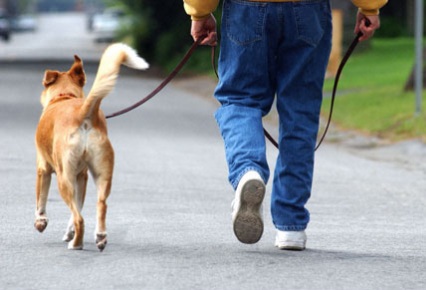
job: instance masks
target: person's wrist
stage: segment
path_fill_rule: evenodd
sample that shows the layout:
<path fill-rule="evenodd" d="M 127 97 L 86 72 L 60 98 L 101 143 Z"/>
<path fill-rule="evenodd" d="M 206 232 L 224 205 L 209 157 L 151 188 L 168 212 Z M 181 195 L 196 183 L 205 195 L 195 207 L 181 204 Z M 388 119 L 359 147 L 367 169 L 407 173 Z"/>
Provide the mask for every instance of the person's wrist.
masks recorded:
<path fill-rule="evenodd" d="M 379 9 L 375 9 L 371 10 L 359 8 L 359 12 L 366 16 L 376 16 L 380 14 L 380 13 Z"/>
<path fill-rule="evenodd" d="M 211 14 L 206 14 L 208 15 L 198 16 L 194 16 L 196 15 L 191 16 L 191 20 L 194 21 L 201 21 L 206 19 L 210 17 Z"/>

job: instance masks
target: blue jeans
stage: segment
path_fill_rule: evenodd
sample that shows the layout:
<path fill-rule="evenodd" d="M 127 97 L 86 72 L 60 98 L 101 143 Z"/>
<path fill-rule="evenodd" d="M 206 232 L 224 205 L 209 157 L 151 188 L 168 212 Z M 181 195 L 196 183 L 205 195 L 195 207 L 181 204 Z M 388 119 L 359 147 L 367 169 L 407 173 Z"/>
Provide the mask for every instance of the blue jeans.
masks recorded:
<path fill-rule="evenodd" d="M 270 173 L 266 158 L 266 144 L 261 119 L 270 111 L 275 99 L 279 118 L 279 152 L 276 163 L 271 200 L 271 209 L 274 225 L 278 230 L 295 231 L 305 230 L 309 221 L 309 213 L 305 206 L 311 194 L 314 160 L 314 150 L 318 129 L 324 77 L 331 47 L 331 13 L 329 0 L 308 0 L 300 2 L 250 2 L 242 0 L 225 0 L 223 6 L 221 41 L 219 61 L 219 82 L 214 95 L 221 105 L 215 116 L 224 141 L 227 161 L 229 169 L 229 180 L 235 190 L 241 177 L 249 170 L 256 170 L 267 183 Z"/>

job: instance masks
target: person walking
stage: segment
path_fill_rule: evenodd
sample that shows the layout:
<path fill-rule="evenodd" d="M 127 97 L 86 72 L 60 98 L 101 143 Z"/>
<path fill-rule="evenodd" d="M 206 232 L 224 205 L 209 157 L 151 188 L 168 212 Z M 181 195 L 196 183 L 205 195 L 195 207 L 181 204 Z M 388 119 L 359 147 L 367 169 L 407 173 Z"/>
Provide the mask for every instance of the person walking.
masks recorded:
<path fill-rule="evenodd" d="M 220 48 L 218 67 L 219 80 L 214 95 L 221 105 L 214 115 L 224 141 L 226 157 L 229 171 L 229 181 L 235 191 L 232 216 L 234 234 L 240 242 L 250 244 L 258 242 L 263 234 L 262 203 L 270 173 L 266 158 L 266 144 L 261 118 L 268 114 L 275 100 L 279 119 L 279 149 L 273 179 L 271 202 L 271 214 L 276 231 L 275 246 L 285 250 L 305 250 L 307 238 L 305 231 L 311 218 L 305 206 L 311 196 L 316 138 L 318 133 L 323 84 L 331 47 L 332 24 L 330 0 L 223 0 Z M 212 13 L 217 7 L 219 0 L 183 0 L 185 12 L 192 17 L 191 34 L 195 42 L 202 37 L 201 45 L 217 46 L 217 29 L 216 20 Z M 351 0 L 359 9 L 356 16 L 355 33 L 362 32 L 361 41 L 369 39 L 380 26 L 379 10 L 388 0 Z"/>

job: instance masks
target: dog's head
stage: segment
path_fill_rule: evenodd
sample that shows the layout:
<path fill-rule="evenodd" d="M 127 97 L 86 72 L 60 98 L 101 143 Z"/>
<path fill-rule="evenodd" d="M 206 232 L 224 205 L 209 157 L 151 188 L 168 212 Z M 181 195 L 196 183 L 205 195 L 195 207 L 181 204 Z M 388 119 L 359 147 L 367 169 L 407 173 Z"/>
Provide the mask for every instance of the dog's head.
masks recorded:
<path fill-rule="evenodd" d="M 44 75 L 43 84 L 45 88 L 41 95 L 41 103 L 44 108 L 48 105 L 51 100 L 57 97 L 62 96 L 72 96 L 78 98 L 84 98 L 83 87 L 86 81 L 86 76 L 84 70 L 82 61 L 76 54 L 74 57 L 75 61 L 70 70 L 66 72 L 62 72 L 50 70 L 46 70 Z"/>

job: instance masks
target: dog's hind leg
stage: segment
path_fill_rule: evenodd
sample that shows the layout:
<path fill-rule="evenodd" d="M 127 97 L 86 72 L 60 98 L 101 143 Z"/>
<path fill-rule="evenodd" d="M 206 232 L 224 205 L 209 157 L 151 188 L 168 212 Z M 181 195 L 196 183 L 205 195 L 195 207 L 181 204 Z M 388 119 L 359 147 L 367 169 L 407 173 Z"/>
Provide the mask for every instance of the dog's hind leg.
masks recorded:
<path fill-rule="evenodd" d="M 34 225 L 36 229 L 40 232 L 44 231 L 48 224 L 48 219 L 46 213 L 46 206 L 51 180 L 52 169 L 49 165 L 38 158 L 37 162 L 38 166 L 37 170 L 36 189 L 36 204 L 35 221 Z"/>
<path fill-rule="evenodd" d="M 82 171 L 77 177 L 77 190 L 75 200 L 76 198 L 77 207 L 79 211 L 80 212 L 81 212 L 83 208 L 86 195 L 86 191 L 88 178 L 87 170 Z M 62 239 L 65 242 L 69 242 L 73 239 L 75 234 L 74 223 L 74 219 L 72 214 L 71 214 L 66 231 Z"/>
<path fill-rule="evenodd" d="M 93 177 L 94 177 L 97 189 L 98 194 L 97 209 L 97 221 L 95 233 L 95 241 L 98 248 L 101 252 L 105 249 L 107 242 L 106 220 L 107 206 L 106 201 L 109 195 L 111 190 L 113 169 L 114 163 L 114 155 L 113 151 L 111 147 L 104 156 L 109 156 L 103 159 L 95 166 L 92 168 L 99 168 L 101 171 L 92 170 Z"/>
<path fill-rule="evenodd" d="M 96 180 L 98 190 L 97 213 L 97 223 L 95 233 L 95 238 L 96 244 L 99 250 L 103 251 L 106 246 L 107 242 L 106 220 L 107 206 L 106 201 L 110 193 L 111 187 L 111 178 L 107 179 L 100 177 Z"/>
<path fill-rule="evenodd" d="M 58 173 L 57 175 L 59 191 L 63 199 L 70 209 L 72 214 L 73 224 L 75 232 L 73 239 L 68 243 L 68 249 L 79 250 L 83 249 L 84 225 L 84 220 L 80 212 L 76 198 L 77 193 L 73 190 L 78 186 L 75 186 L 77 182 L 71 178 L 65 176 L 65 174 Z"/>

